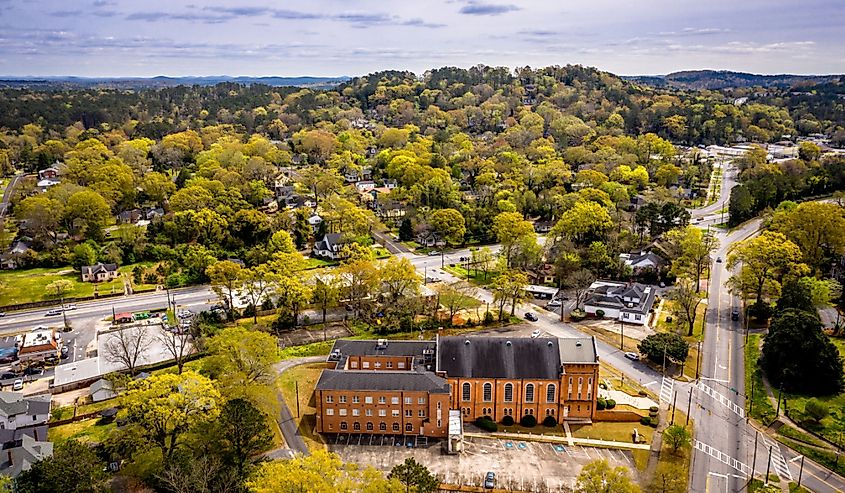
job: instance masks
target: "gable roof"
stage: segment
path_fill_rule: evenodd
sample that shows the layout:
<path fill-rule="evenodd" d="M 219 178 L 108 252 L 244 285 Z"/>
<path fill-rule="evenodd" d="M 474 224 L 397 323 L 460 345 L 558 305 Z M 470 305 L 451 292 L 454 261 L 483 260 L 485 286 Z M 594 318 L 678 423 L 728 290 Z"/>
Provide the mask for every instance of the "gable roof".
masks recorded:
<path fill-rule="evenodd" d="M 319 380 L 316 385 L 315 390 L 362 390 L 385 391 L 419 391 L 448 394 L 451 390 L 447 380 L 430 372 L 411 372 L 389 371 L 384 372 L 370 371 L 328 370 L 323 370 Z"/>
<path fill-rule="evenodd" d="M 24 414 L 33 415 L 45 415 L 49 413 L 51 404 L 51 395 L 25 396 L 19 392 L 0 392 L 0 415 L 7 417 Z"/>
<path fill-rule="evenodd" d="M 108 273 L 116 271 L 118 268 L 116 264 L 110 264 L 99 263 L 89 266 L 83 266 L 81 269 L 82 274 L 91 274 Z"/>
<path fill-rule="evenodd" d="M 437 371 L 445 372 L 448 377 L 465 378 L 494 378 L 555 380 L 559 378 L 561 367 L 561 357 L 557 338 L 531 338 L 463 337 L 441 337 L 438 342 Z"/>
<path fill-rule="evenodd" d="M 656 293 L 655 287 L 637 283 L 628 284 L 612 281 L 596 281 L 591 287 L 590 292 L 584 301 L 584 305 L 617 309 L 627 312 L 644 314 L 649 312 L 654 304 Z"/>
<path fill-rule="evenodd" d="M 23 435 L 20 440 L 16 440 L 3 444 L 3 452 L 0 456 L 3 460 L 0 463 L 0 473 L 13 477 L 15 477 L 23 471 L 28 470 L 34 463 L 53 455 L 53 443 L 45 441 L 39 441 L 27 435 Z"/>

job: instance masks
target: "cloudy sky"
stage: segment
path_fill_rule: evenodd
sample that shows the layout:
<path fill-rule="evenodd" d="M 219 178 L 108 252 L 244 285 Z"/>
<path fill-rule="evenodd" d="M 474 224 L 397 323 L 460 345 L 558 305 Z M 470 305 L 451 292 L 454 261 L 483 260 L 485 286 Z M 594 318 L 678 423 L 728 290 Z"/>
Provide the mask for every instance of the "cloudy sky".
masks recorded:
<path fill-rule="evenodd" d="M 408 69 L 420 73 L 429 68 L 451 65 L 467 67 L 477 64 L 536 67 L 556 64 L 581 63 L 620 74 L 662 74 L 677 70 L 709 68 L 768 73 L 845 73 L 845 0 L 599 0 L 342 0 L 280 1 L 258 0 L 196 0 L 186 3 L 173 0 L 0 0 L 0 75 L 76 75 L 83 76 L 228 75 L 331 76 L 364 74 L 381 69 Z"/>

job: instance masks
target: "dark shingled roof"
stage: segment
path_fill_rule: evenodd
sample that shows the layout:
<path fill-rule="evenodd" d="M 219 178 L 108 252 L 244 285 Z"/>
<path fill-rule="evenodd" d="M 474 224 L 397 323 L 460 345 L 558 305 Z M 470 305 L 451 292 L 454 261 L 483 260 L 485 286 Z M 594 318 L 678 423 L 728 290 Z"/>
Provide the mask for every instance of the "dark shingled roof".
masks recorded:
<path fill-rule="evenodd" d="M 436 341 L 410 341 L 388 340 L 386 347 L 379 348 L 377 340 L 350 340 L 341 339 L 334 341 L 333 350 L 339 350 L 343 356 L 423 356 L 423 349 L 436 349 Z"/>
<path fill-rule="evenodd" d="M 315 390 L 390 391 L 424 391 L 434 393 L 450 393 L 449 383 L 443 378 L 437 376 L 431 372 L 367 371 L 353 371 L 331 370 L 323 370 Z"/>
<path fill-rule="evenodd" d="M 561 365 L 558 338 L 509 338 L 487 337 L 444 337 L 439 340 L 437 360 L 437 370 L 446 373 L 448 377 L 473 378 L 542 379 L 550 380 L 559 378 Z"/>

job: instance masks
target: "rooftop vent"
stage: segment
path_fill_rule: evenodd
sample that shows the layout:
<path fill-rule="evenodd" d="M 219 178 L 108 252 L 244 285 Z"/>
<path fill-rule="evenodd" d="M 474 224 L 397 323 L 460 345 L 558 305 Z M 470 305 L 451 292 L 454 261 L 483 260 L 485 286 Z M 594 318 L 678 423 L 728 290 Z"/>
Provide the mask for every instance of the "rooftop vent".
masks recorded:
<path fill-rule="evenodd" d="M 506 346 L 510 347 L 512 344 L 510 340 L 506 341 Z"/>
<path fill-rule="evenodd" d="M 470 345 L 470 341 L 468 339 L 466 340 L 465 341 L 465 345 Z"/>
<path fill-rule="evenodd" d="M 575 345 L 577 346 L 575 347 L 581 347 L 582 344 L 581 341 L 576 341 Z"/>
<path fill-rule="evenodd" d="M 386 339 L 378 339 L 377 342 L 376 348 L 379 349 L 383 349 L 387 348 L 388 344 L 388 340 Z"/>
<path fill-rule="evenodd" d="M 548 341 L 547 344 L 548 347 L 553 347 L 553 343 L 552 341 Z"/>

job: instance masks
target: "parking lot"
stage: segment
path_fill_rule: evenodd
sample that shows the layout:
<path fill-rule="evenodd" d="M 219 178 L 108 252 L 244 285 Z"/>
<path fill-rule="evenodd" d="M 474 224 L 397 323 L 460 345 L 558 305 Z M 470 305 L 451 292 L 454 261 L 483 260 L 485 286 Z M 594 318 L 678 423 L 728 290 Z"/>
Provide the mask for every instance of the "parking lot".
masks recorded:
<path fill-rule="evenodd" d="M 373 466 L 386 472 L 409 456 L 424 464 L 444 482 L 465 485 L 480 485 L 486 471 L 496 472 L 497 487 L 526 491 L 570 491 L 574 486 L 578 475 L 584 465 L 595 460 L 605 459 L 613 466 L 622 466 L 636 474 L 636 469 L 632 456 L 626 451 L 513 440 L 465 438 L 465 451 L 458 455 L 445 455 L 443 442 L 439 440 L 418 440 L 412 443 L 414 448 L 408 448 L 409 437 L 397 437 L 361 434 L 329 436 L 329 449 L 338 454 L 346 461 Z"/>

